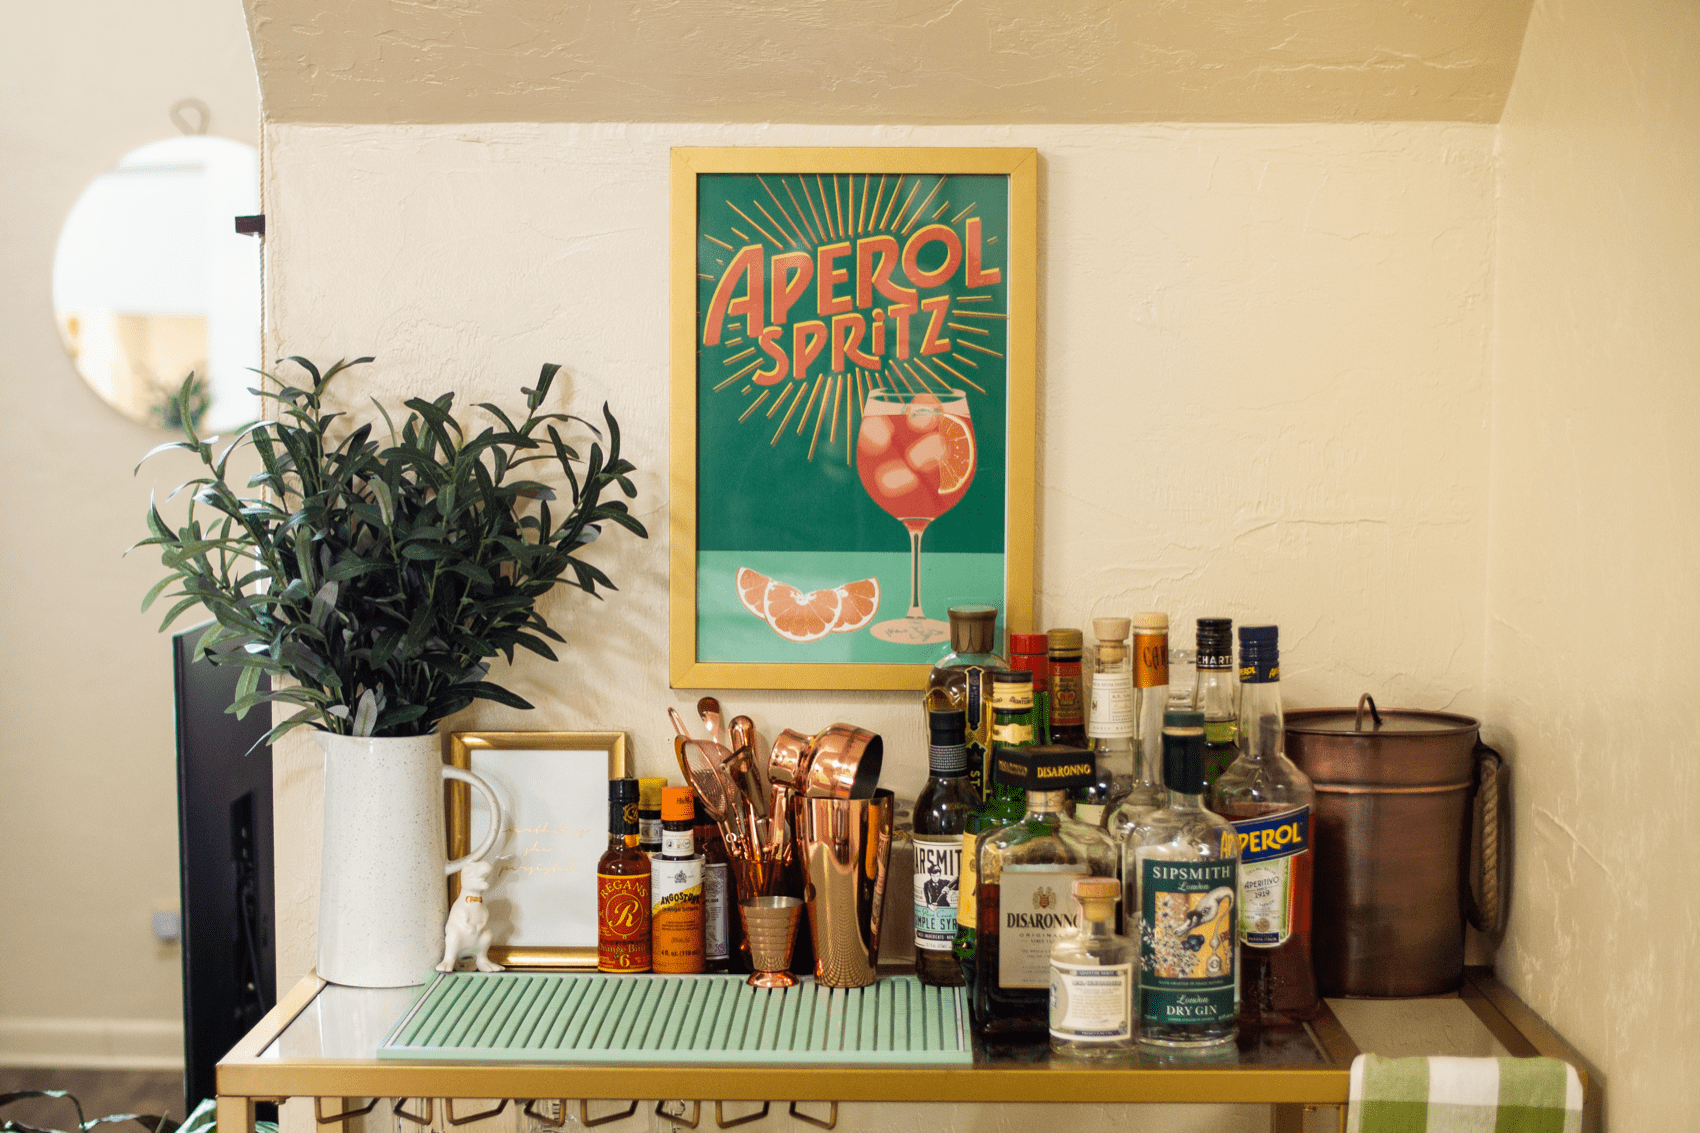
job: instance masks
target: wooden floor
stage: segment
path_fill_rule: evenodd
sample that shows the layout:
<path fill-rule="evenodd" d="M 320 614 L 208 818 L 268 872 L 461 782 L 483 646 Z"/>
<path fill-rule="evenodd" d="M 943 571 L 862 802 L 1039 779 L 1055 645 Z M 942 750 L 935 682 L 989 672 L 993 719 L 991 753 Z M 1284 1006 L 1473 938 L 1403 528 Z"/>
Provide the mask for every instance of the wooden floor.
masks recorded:
<path fill-rule="evenodd" d="M 0 1094 L 20 1090 L 66 1090 L 79 1099 L 86 1119 L 120 1113 L 165 1114 L 180 1122 L 185 1117 L 183 1074 L 174 1072 L 0 1067 Z M 77 1112 L 68 1099 L 24 1099 L 0 1108 L 0 1120 L 9 1119 L 42 1129 L 76 1131 Z M 140 1133 L 137 1125 L 106 1126 L 115 1133 Z"/>

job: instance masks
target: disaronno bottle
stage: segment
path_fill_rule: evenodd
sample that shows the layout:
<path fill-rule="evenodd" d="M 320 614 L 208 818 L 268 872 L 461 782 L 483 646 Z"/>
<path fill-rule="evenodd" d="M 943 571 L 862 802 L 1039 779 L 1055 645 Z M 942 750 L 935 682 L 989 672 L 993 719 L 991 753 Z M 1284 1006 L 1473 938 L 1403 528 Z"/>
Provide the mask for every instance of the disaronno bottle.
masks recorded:
<path fill-rule="evenodd" d="M 639 788 L 637 779 L 625 778 L 609 780 L 609 847 L 598 863 L 597 911 L 598 921 L 598 970 L 608 972 L 648 972 L 651 968 L 651 861 L 639 847 L 638 805 Z"/>
<path fill-rule="evenodd" d="M 1245 1025 L 1265 1025 L 1312 1018 L 1319 1010 L 1310 952 L 1313 863 L 1310 822 L 1315 792 L 1307 775 L 1285 756 L 1277 628 L 1271 624 L 1239 627 L 1241 696 L 1238 739 L 1241 753 L 1211 788 L 1211 807 L 1231 821 L 1238 836 L 1241 861 L 1239 914 L 1241 983 L 1240 1020 Z"/>
<path fill-rule="evenodd" d="M 1143 816 L 1129 831 L 1122 848 L 1124 896 L 1129 924 L 1137 923 L 1142 958 L 1136 1001 L 1141 1043 L 1162 1047 L 1207 1047 L 1231 1042 L 1235 1036 L 1235 946 L 1238 870 L 1237 838 L 1230 823 L 1202 807 L 1203 720 L 1197 712 L 1170 712 L 1163 736 L 1168 805 Z"/>
<path fill-rule="evenodd" d="M 652 970 L 658 973 L 688 974 L 704 972 L 704 858 L 696 850 L 693 837 L 694 791 L 688 787 L 665 787 L 661 798 L 662 846 L 660 853 L 652 856 Z"/>
<path fill-rule="evenodd" d="M 955 937 L 963 841 L 971 814 L 980 802 L 968 782 L 963 713 L 953 709 L 929 711 L 929 776 L 915 802 L 913 825 L 914 868 L 913 895 L 915 926 L 916 972 L 923 983 L 939 986 L 962 986 L 964 977 L 952 952 Z"/>
<path fill-rule="evenodd" d="M 979 840 L 979 884 L 976 898 L 979 928 L 974 995 L 974 1020 L 982 1036 L 1029 1036 L 1040 1040 L 1049 1034 L 1050 956 L 1059 934 L 1076 926 L 1077 915 L 1069 898 L 1071 882 L 1082 876 L 1115 877 L 1116 861 L 1113 844 L 1103 830 L 1071 818 L 1066 812 L 1068 791 L 1092 782 L 1094 771 L 1091 753 L 1085 749 L 1045 746 L 1023 749 L 994 748 L 994 774 L 1000 782 L 1025 790 L 1025 814 L 1016 822 L 984 833 Z"/>
<path fill-rule="evenodd" d="M 991 725 L 991 672 L 1009 667 L 997 653 L 996 606 L 958 606 L 949 609 L 952 652 L 935 665 L 929 676 L 923 711 L 953 708 L 964 713 L 969 780 L 976 792 L 984 798 Z"/>

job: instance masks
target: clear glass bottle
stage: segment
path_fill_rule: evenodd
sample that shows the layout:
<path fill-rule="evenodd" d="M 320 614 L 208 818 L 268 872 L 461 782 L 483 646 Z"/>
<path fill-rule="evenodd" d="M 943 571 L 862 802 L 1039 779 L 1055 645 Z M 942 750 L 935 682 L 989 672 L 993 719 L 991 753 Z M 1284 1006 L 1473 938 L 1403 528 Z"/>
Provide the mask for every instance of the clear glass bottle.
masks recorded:
<path fill-rule="evenodd" d="M 992 721 L 991 704 L 991 672 L 1010 667 L 997 652 L 997 608 L 992 606 L 957 606 L 949 609 L 952 652 L 935 664 L 929 676 L 923 710 L 953 708 L 964 713 L 969 766 L 968 777 L 977 794 L 984 798 Z"/>
<path fill-rule="evenodd" d="M 1198 618 L 1196 625 L 1196 709 L 1203 713 L 1205 733 L 1204 772 L 1207 789 L 1211 787 L 1237 756 L 1238 714 L 1238 680 L 1233 668 L 1232 620 L 1227 618 Z"/>
<path fill-rule="evenodd" d="M 1094 773 L 1090 751 L 1051 745 L 1025 749 L 995 748 L 993 773 L 1000 781 L 1025 790 L 1025 814 L 1016 822 L 981 834 L 978 844 L 978 943 L 973 1003 L 975 1024 L 981 1036 L 1045 1038 L 1049 1032 L 1050 954 L 1060 932 L 1075 927 L 1076 915 L 1067 902 L 1072 881 L 1081 876 L 1115 877 L 1116 850 L 1103 830 L 1076 820 L 1066 812 L 1068 790 L 1091 783 Z"/>
<path fill-rule="evenodd" d="M 1167 663 L 1168 618 L 1163 613 L 1142 613 L 1133 618 L 1134 698 L 1135 722 L 1135 763 L 1133 781 L 1124 797 L 1111 811 L 1104 824 L 1119 844 L 1142 816 L 1165 805 L 1169 795 L 1164 785 L 1162 727 L 1167 705 L 1168 668 Z M 1131 907 L 1123 907 L 1124 916 L 1132 916 Z"/>
<path fill-rule="evenodd" d="M 1080 630 L 1071 628 L 1047 630 L 1048 648 L 1049 723 L 1050 743 L 1062 746 L 1086 747 L 1085 712 L 1086 704 L 1081 665 L 1083 638 Z"/>
<path fill-rule="evenodd" d="M 1038 744 L 1052 743 L 1049 731 L 1049 676 L 1048 643 L 1046 634 L 1010 634 L 1011 669 L 1029 671 L 1033 674 L 1035 739 Z"/>
<path fill-rule="evenodd" d="M 1137 958 L 1134 942 L 1115 932 L 1116 908 L 1121 886 L 1113 878 L 1084 878 L 1072 882 L 1073 897 L 1079 909 L 1077 930 L 1058 937 L 1051 954 L 1050 1032 L 1052 1052 L 1077 1058 L 1107 1059 L 1128 1053 L 1133 1048 L 1132 995 Z"/>
<path fill-rule="evenodd" d="M 1203 720 L 1199 712 L 1172 712 L 1163 734 L 1168 805 L 1145 815 L 1132 827 L 1122 847 L 1124 901 L 1130 924 L 1136 916 L 1142 958 L 1136 998 L 1141 1043 L 1159 1047 L 1205 1047 L 1232 1042 L 1236 1035 L 1236 911 L 1238 900 L 1238 840 L 1231 824 L 1202 805 Z"/>
<path fill-rule="evenodd" d="M 952 987 L 963 985 L 963 977 L 953 952 L 959 894 L 963 838 L 971 815 L 981 802 L 968 781 L 964 714 L 954 709 L 929 711 L 929 776 L 915 802 L 913 822 L 914 869 L 913 884 L 915 931 L 916 973 L 924 984 Z"/>
<path fill-rule="evenodd" d="M 1231 821 L 1238 835 L 1241 857 L 1239 924 L 1241 983 L 1240 1020 L 1246 1026 L 1280 1025 L 1313 1017 L 1320 1011 L 1311 958 L 1311 925 L 1314 860 L 1311 839 L 1311 815 L 1315 791 L 1306 774 L 1284 755 L 1284 723 L 1279 681 L 1278 631 L 1274 625 L 1239 626 L 1241 697 L 1238 731 L 1239 755 L 1211 788 L 1211 807 Z"/>
<path fill-rule="evenodd" d="M 1168 652 L 1169 681 L 1167 710 L 1185 711 L 1197 709 L 1196 692 L 1196 654 L 1192 645 L 1171 641 Z"/>
<path fill-rule="evenodd" d="M 1127 641 L 1131 621 L 1126 618 L 1094 618 L 1093 625 L 1096 641 L 1091 675 L 1088 732 L 1095 758 L 1096 781 L 1075 794 L 1075 816 L 1085 823 L 1104 826 L 1106 816 L 1132 788 L 1134 776 L 1134 715 L 1133 676 Z"/>

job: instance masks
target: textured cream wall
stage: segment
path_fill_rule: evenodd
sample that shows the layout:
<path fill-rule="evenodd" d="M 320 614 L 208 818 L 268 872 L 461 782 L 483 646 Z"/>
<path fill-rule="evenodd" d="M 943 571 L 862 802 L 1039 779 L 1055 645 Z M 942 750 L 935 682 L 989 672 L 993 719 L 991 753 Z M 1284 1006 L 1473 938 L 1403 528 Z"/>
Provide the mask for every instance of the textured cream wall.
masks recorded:
<path fill-rule="evenodd" d="M 1093 615 L 1166 608 L 1182 625 L 1207 612 L 1281 623 L 1288 699 L 1295 704 L 1345 704 L 1368 688 L 1385 704 L 1479 711 L 1486 559 L 1488 348 L 1494 177 L 1492 127 L 1436 124 L 883 129 L 767 127 L 505 125 L 413 127 L 268 125 L 268 348 L 327 360 L 373 352 L 380 360 L 349 384 L 355 401 L 458 390 L 465 400 L 512 400 L 544 360 L 564 363 L 575 408 L 612 401 L 639 471 L 638 513 L 655 534 L 649 542 L 609 537 L 597 558 L 623 590 L 602 604 L 559 590 L 549 608 L 572 645 L 559 665 L 527 657 L 507 677 L 540 711 L 479 707 L 461 726 L 628 729 L 641 771 L 675 774 L 664 708 L 698 696 L 666 688 L 667 147 L 680 144 L 1028 145 L 1041 149 L 1039 620 L 1082 626 Z M 317 746 L 301 736 L 279 748 L 280 977 L 287 982 L 312 963 L 318 827 Z M 912 793 L 924 774 L 924 739 L 912 694 L 737 693 L 722 698 L 770 731 L 853 719 L 888 736 L 887 782 Z"/>
<path fill-rule="evenodd" d="M 211 105 L 213 133 L 257 144 L 258 92 L 240 8 L 229 0 L 181 0 L 168 6 L 75 0 L 65 3 L 8 5 L 0 49 L 0 379 L 11 392 L 0 425 L 0 642 L 0 835 L 0 907 L 9 910 L 7 931 L 0 934 L 0 1061 L 157 1063 L 181 1058 L 178 952 L 155 942 L 149 922 L 155 902 L 176 905 L 178 882 L 170 644 L 136 608 L 157 573 L 157 559 L 119 556 L 139 535 L 154 475 L 131 477 L 135 463 L 165 435 L 122 419 L 82 383 L 60 346 L 51 306 L 50 273 L 59 227 L 87 184 L 132 149 L 177 134 L 166 113 L 177 100 L 193 94 Z"/>
<path fill-rule="evenodd" d="M 1541 0 L 1502 124 L 1486 716 L 1516 764 L 1516 900 L 1499 974 L 1601 1068 L 1607 1079 L 1608 1125 L 1622 1131 L 1693 1128 L 1700 1095 L 1694 1072 L 1700 1064 L 1700 898 L 1684 871 L 1700 816 L 1700 767 L 1692 719 L 1690 657 L 1700 634 L 1700 540 L 1695 523 L 1700 508 L 1700 178 L 1700 8 L 1687 0 L 1617 4 L 1604 0 Z"/>

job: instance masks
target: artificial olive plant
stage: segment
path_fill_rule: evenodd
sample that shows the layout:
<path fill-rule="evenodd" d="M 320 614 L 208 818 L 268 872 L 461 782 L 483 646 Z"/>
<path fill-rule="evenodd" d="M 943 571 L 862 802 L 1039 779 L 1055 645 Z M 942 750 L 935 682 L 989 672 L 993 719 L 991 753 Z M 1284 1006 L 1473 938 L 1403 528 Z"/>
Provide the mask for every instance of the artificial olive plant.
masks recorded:
<path fill-rule="evenodd" d="M 471 436 L 453 412 L 455 394 L 404 402 L 410 412 L 399 431 L 380 403 L 387 441 L 368 423 L 353 427 L 323 406 L 326 387 L 340 372 L 370 357 L 320 370 L 304 358 L 292 357 L 312 380 L 302 388 L 265 373 L 275 387 L 256 391 L 277 413 L 244 428 L 215 455 L 218 438 L 199 437 L 186 405 L 181 417 L 186 440 L 159 445 L 143 459 L 174 449 L 195 453 L 207 470 L 172 493 L 189 493 L 185 522 L 174 531 L 150 502 L 146 545 L 158 546 L 168 574 L 147 594 L 144 611 L 169 590 L 175 601 L 160 628 L 199 605 L 214 619 L 197 643 L 196 656 L 242 667 L 232 712 L 278 702 L 298 708 L 266 735 L 267 742 L 300 723 L 357 736 L 418 735 L 480 697 L 520 709 L 533 705 L 487 678 L 490 659 L 522 648 L 555 660 L 549 641 L 564 642 L 536 607 L 558 581 L 592 594 L 616 587 L 601 569 L 577 556 L 611 522 L 645 539 L 648 533 L 622 500 L 602 498 L 613 487 L 634 498 L 633 465 L 621 457 L 619 425 L 605 403 L 607 452 L 594 440 L 583 458 L 560 432 L 576 421 L 600 440 L 602 433 L 582 417 L 542 410 L 559 366 L 545 364 L 535 388 L 523 389 L 527 414 L 519 423 L 490 402 L 479 405 L 496 423 Z M 556 507 L 556 490 L 514 472 L 537 461 L 559 470 L 570 490 L 570 507 Z M 233 454 L 246 447 L 256 455 L 262 469 L 239 488 L 227 479 Z"/>

